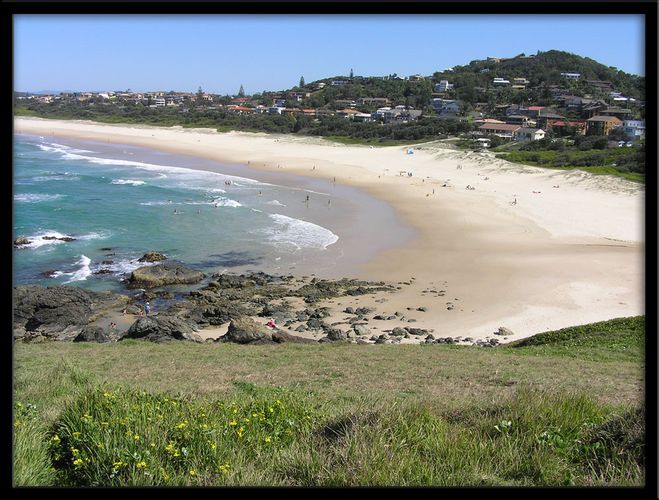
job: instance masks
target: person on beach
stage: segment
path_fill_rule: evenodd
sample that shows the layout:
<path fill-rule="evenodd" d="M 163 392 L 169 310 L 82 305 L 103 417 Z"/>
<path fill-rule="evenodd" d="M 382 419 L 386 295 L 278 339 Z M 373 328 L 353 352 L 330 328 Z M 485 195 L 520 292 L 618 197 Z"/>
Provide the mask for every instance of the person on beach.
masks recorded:
<path fill-rule="evenodd" d="M 305 200 L 308 204 L 309 200 L 309 195 L 306 195 L 306 200 Z"/>
<path fill-rule="evenodd" d="M 150 305 L 148 301 L 146 301 L 144 308 L 145 317 L 146 316 L 148 316 L 150 312 Z"/>
<path fill-rule="evenodd" d="M 277 328 L 275 321 L 272 317 L 266 324 L 266 326 L 273 329 Z"/>

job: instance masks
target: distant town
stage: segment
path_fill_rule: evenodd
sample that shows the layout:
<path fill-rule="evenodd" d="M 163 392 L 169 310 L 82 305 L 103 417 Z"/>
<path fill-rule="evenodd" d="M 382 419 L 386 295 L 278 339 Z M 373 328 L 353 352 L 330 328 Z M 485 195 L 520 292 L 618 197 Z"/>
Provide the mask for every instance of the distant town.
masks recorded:
<path fill-rule="evenodd" d="M 550 51 L 528 56 L 523 54 L 512 58 L 491 57 L 426 75 L 357 76 L 351 69 L 349 74 L 306 83 L 302 75 L 297 86 L 285 91 L 265 91 L 246 96 L 242 85 L 235 96 L 212 94 L 199 87 L 197 92 L 157 91 L 146 92 L 118 91 L 45 94 L 14 93 L 16 114 L 63 118 L 78 118 L 115 122 L 140 122 L 149 124 L 216 127 L 220 130 L 244 130 L 354 138 L 361 141 L 418 140 L 447 137 L 459 137 L 472 148 L 494 148 L 506 143 L 559 142 L 566 147 L 582 144 L 581 149 L 601 149 L 639 144 L 645 139 L 644 78 L 606 67 L 590 59 L 559 51 Z M 605 143 L 583 142 L 585 136 L 606 139 Z"/>

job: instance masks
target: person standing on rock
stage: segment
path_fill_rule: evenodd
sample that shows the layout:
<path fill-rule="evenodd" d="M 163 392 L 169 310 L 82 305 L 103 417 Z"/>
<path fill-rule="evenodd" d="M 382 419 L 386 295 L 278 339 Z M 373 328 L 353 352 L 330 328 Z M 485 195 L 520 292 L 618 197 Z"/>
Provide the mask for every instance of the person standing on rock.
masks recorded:
<path fill-rule="evenodd" d="M 148 301 L 146 301 L 144 308 L 145 316 L 148 316 L 150 312 L 150 305 Z"/>

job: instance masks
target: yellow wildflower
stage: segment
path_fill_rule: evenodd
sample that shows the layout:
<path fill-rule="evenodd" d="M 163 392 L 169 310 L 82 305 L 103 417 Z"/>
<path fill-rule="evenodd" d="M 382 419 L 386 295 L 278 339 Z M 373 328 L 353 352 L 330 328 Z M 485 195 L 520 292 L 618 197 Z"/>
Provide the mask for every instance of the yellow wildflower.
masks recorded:
<path fill-rule="evenodd" d="M 272 442 L 271 441 L 271 437 L 270 436 L 266 436 L 265 438 L 265 442 L 268 443 Z"/>
<path fill-rule="evenodd" d="M 97 443 L 97 448 L 101 449 L 103 448 L 103 444 L 100 442 Z"/>
<path fill-rule="evenodd" d="M 219 471 L 225 474 L 228 474 L 230 467 L 231 466 L 227 463 L 226 463 L 219 466 Z"/>
<path fill-rule="evenodd" d="M 15 427 L 19 427 L 21 425 L 21 421 L 17 419 L 16 421 L 15 419 L 14 426 Z"/>
<path fill-rule="evenodd" d="M 79 458 L 73 461 L 73 465 L 76 467 L 80 467 L 84 463 L 82 459 Z"/>
<path fill-rule="evenodd" d="M 60 439 L 58 435 L 57 434 L 50 440 L 56 443 L 59 443 L 60 441 Z"/>
<path fill-rule="evenodd" d="M 136 434 L 135 435 L 134 433 L 133 438 L 135 441 L 139 441 L 140 440 L 140 436 Z"/>
<path fill-rule="evenodd" d="M 79 432 L 73 432 L 73 437 L 76 438 L 80 437 L 81 433 Z"/>
<path fill-rule="evenodd" d="M 229 422 L 229 425 L 234 426 L 238 425 L 237 424 L 237 421 L 235 420 L 231 420 L 233 421 Z"/>
<path fill-rule="evenodd" d="M 148 466 L 146 462 L 145 461 L 141 461 L 136 464 L 136 468 L 139 469 L 147 468 Z"/>
<path fill-rule="evenodd" d="M 198 472 L 194 469 L 191 469 L 190 468 L 189 473 L 191 476 L 195 476 L 197 473 Z"/>

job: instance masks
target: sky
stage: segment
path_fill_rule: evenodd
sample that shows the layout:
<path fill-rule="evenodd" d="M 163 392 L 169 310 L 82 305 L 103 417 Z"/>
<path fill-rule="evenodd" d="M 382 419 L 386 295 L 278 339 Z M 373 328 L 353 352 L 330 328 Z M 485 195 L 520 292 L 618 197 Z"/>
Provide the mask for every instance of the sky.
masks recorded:
<path fill-rule="evenodd" d="M 449 15 L 443 14 L 399 15 L 63 15 L 18 14 L 13 16 L 14 34 L 14 89 L 18 91 L 63 90 L 84 91 L 151 90 L 196 92 L 199 87 L 210 93 L 236 95 L 242 85 L 246 94 L 287 89 L 297 85 L 302 76 L 306 82 L 341 75 L 380 76 L 396 73 L 400 76 L 423 75 L 490 56 L 507 57 L 556 49 L 580 55 L 633 74 L 644 75 L 644 18 L 640 15 L 601 14 L 597 15 Z"/>

